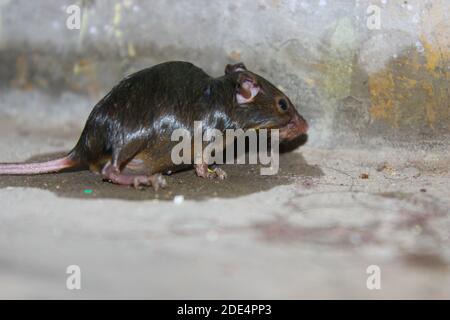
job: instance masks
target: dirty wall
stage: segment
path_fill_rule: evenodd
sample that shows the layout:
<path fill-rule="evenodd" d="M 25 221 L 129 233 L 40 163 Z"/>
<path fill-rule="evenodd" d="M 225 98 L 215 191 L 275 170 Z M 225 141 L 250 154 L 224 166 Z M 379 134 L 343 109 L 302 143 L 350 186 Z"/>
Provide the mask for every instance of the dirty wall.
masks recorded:
<path fill-rule="evenodd" d="M 130 0 L 50 1 L 0 0 L 0 95 L 9 90 L 27 91 L 38 90 L 56 98 L 66 91 L 89 97 L 92 104 L 123 76 L 139 69 L 167 60 L 189 60 L 214 75 L 222 75 L 225 64 L 240 61 L 244 62 L 250 70 L 261 74 L 285 90 L 311 125 L 310 143 L 335 146 L 345 139 L 355 144 L 363 143 L 408 142 L 415 144 L 444 141 L 450 132 L 450 0 L 401 1 L 387 0 L 329 0 L 187 1 L 146 1 Z M 66 23 L 69 16 L 66 9 L 74 3 L 81 8 L 81 29 L 68 30 Z"/>

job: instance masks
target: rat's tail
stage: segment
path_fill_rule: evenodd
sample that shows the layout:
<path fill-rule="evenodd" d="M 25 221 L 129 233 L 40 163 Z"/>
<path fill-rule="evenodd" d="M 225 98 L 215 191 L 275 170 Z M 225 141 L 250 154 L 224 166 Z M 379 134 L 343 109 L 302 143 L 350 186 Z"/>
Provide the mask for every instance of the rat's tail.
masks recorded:
<path fill-rule="evenodd" d="M 69 155 L 68 156 L 61 158 L 44 162 L 32 163 L 0 163 L 0 175 L 26 175 L 47 173 L 51 173 L 60 171 L 64 169 L 78 166 L 79 162 L 75 160 Z"/>

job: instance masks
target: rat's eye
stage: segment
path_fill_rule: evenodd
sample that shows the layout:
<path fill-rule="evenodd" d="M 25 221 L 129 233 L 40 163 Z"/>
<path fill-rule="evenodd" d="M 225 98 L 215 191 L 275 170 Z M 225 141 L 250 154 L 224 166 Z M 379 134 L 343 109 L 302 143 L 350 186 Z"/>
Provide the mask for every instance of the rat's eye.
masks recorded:
<path fill-rule="evenodd" d="M 278 101 L 278 105 L 279 107 L 282 111 L 286 111 L 288 108 L 288 104 L 286 100 L 285 99 L 281 99 Z"/>

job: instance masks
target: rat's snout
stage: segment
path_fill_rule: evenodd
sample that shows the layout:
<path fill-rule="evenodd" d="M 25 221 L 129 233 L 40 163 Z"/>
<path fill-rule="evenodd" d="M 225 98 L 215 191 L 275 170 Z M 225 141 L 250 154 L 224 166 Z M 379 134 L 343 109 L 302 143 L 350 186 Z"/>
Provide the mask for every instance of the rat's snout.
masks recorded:
<path fill-rule="evenodd" d="M 300 114 L 296 114 L 293 119 L 290 123 L 292 123 L 293 127 L 297 130 L 299 134 L 307 134 L 308 129 L 309 131 L 309 126 L 307 122 Z"/>
<path fill-rule="evenodd" d="M 291 119 L 287 124 L 287 125 L 280 129 L 280 139 L 285 140 L 291 140 L 296 138 L 302 135 L 306 135 L 309 128 L 307 121 L 299 114 L 296 111 L 295 113 Z"/>

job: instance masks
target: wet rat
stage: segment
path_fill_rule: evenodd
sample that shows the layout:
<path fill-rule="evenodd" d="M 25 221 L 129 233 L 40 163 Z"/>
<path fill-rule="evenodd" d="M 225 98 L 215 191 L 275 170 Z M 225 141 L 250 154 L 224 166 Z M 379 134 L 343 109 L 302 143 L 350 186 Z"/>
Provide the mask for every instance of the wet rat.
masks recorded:
<path fill-rule="evenodd" d="M 167 186 L 162 173 L 179 170 L 182 166 L 175 166 L 171 159 L 171 151 L 176 142 L 170 140 L 173 130 L 181 128 L 194 132 L 194 121 L 202 121 L 203 129 L 213 128 L 223 132 L 227 129 L 279 129 L 280 141 L 289 141 L 307 135 L 308 125 L 285 94 L 264 78 L 248 70 L 243 63 L 226 66 L 224 75 L 216 78 L 210 76 L 201 69 L 188 62 L 174 61 L 160 64 L 139 71 L 123 79 L 104 97 L 95 105 L 87 120 L 77 144 L 66 156 L 59 159 L 36 163 L 0 163 L 0 175 L 21 175 L 51 173 L 70 168 L 87 168 L 102 175 L 103 179 L 117 184 L 138 186 L 151 185 L 156 189 Z M 226 173 L 218 167 L 211 169 L 204 163 L 194 165 L 197 176 L 205 178 L 226 178 Z"/>

